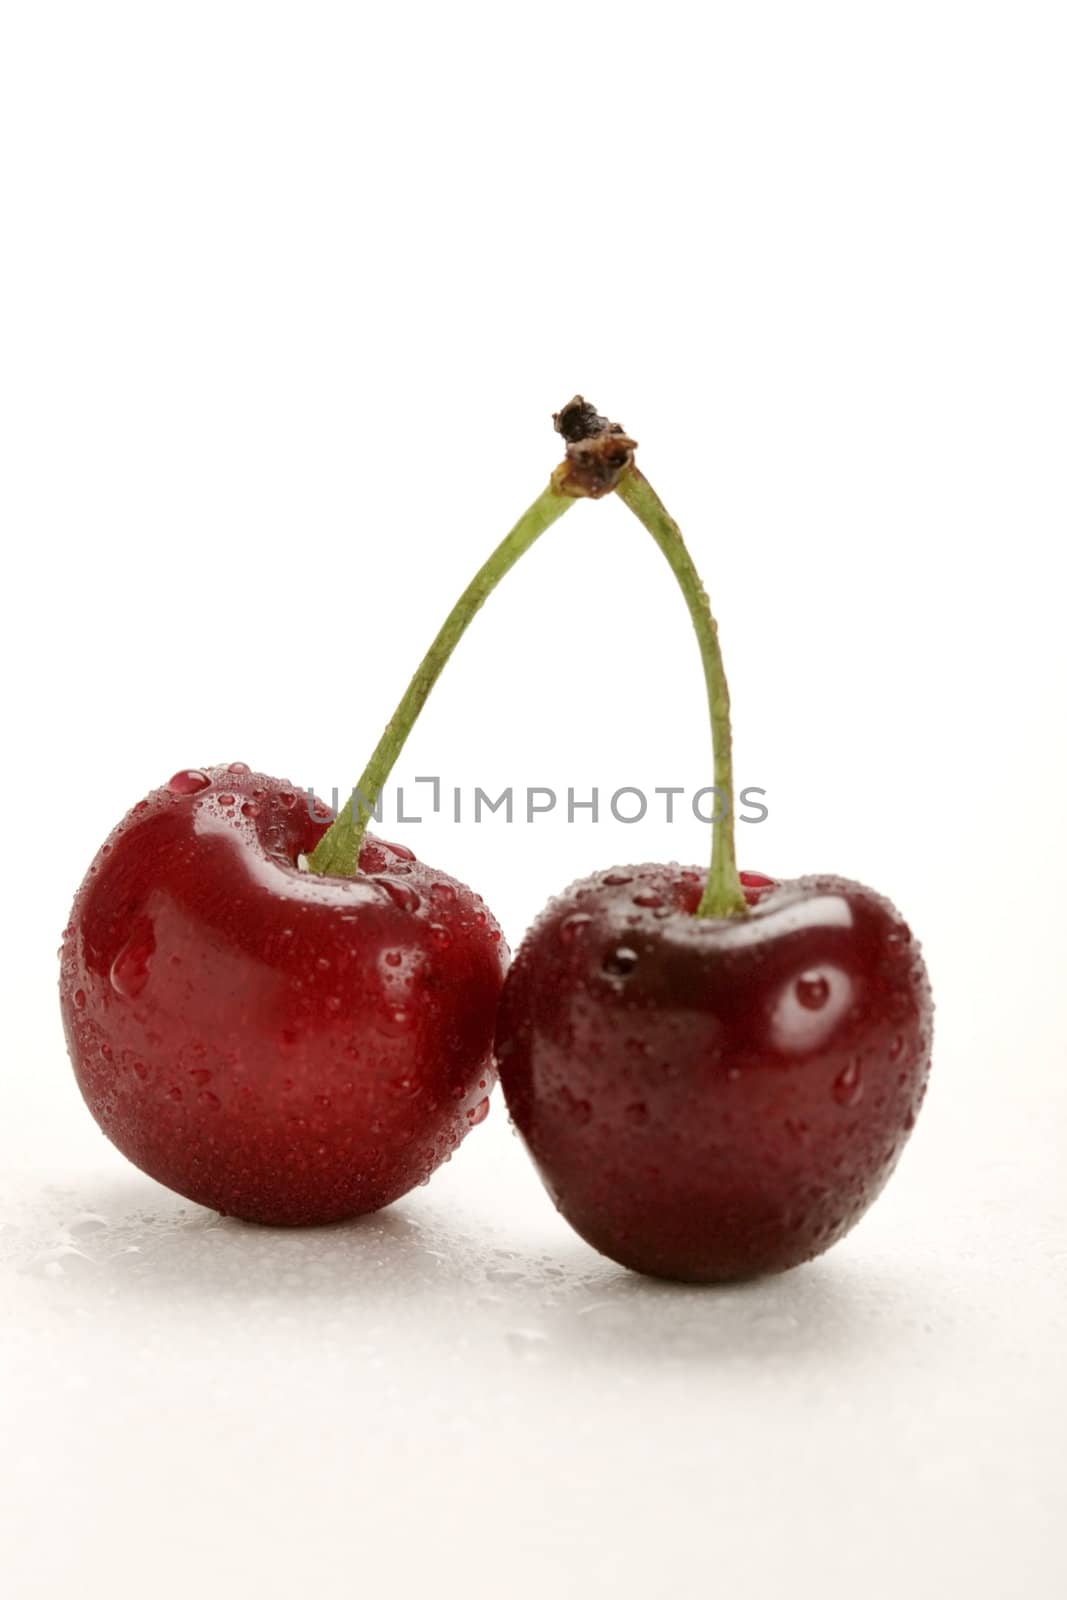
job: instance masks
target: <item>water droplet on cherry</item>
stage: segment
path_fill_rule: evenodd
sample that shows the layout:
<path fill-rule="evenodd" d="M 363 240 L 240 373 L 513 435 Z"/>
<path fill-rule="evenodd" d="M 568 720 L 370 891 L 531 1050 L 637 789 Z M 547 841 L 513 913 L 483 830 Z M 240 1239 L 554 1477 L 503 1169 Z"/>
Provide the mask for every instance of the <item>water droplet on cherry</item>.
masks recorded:
<path fill-rule="evenodd" d="M 251 770 L 248 764 L 239 761 L 228 764 L 227 771 L 232 774 L 247 774 Z"/>
<path fill-rule="evenodd" d="M 398 1037 L 410 1031 L 414 1022 L 413 1014 L 409 1009 L 398 1007 L 380 1013 L 375 1020 L 375 1025 L 378 1031 L 387 1037 Z"/>
<path fill-rule="evenodd" d="M 583 1126 L 589 1123 L 592 1117 L 592 1107 L 590 1101 L 575 1097 L 568 1087 L 564 1086 L 561 1093 L 561 1097 L 568 1114 L 576 1125 Z"/>
<path fill-rule="evenodd" d="M 245 802 L 241 807 L 241 814 L 247 818 L 253 818 L 259 815 L 260 807 L 255 802 Z"/>
<path fill-rule="evenodd" d="M 852 1107 L 859 1103 L 863 1093 L 863 1086 L 861 1066 L 859 1060 L 853 1060 L 841 1071 L 835 1080 L 833 1087 L 834 1098 L 841 1106 Z"/>
<path fill-rule="evenodd" d="M 114 959 L 110 971 L 111 986 L 118 995 L 127 999 L 134 999 L 141 994 L 148 981 L 150 964 L 155 946 L 151 927 L 143 925 L 136 928 Z"/>
<path fill-rule="evenodd" d="M 798 1003 L 808 1010 L 819 1010 L 826 1004 L 830 993 L 830 985 L 825 976 L 816 972 L 809 972 L 801 975 L 795 982 L 795 993 Z"/>
<path fill-rule="evenodd" d="M 84 989 L 79 989 L 75 991 L 73 998 L 76 1009 L 83 1009 L 86 1004 L 86 995 Z"/>
<path fill-rule="evenodd" d="M 223 793 L 218 796 L 219 804 L 224 807 L 230 807 L 235 805 L 236 799 L 235 795 L 231 793 Z"/>
<path fill-rule="evenodd" d="M 185 796 L 195 793 L 209 786 L 211 781 L 207 773 L 199 769 L 185 769 L 174 774 L 167 783 L 166 787 L 172 794 Z"/>
<path fill-rule="evenodd" d="M 603 885 L 611 887 L 619 887 L 627 885 L 632 882 L 632 875 L 619 872 L 610 872 L 603 875 L 601 881 Z"/>
<path fill-rule="evenodd" d="M 409 913 L 413 913 L 418 910 L 421 902 L 418 893 L 406 884 L 397 882 L 393 879 L 384 877 L 376 879 L 384 891 L 399 909 Z"/>
<path fill-rule="evenodd" d="M 443 949 L 448 948 L 452 942 L 452 937 L 448 929 L 442 925 L 438 924 L 432 924 L 430 928 L 431 937 L 438 946 Z"/>
<path fill-rule="evenodd" d="M 615 976 L 628 976 L 636 967 L 639 960 L 638 953 L 629 947 L 620 946 L 606 954 L 602 963 L 604 971 Z"/>
<path fill-rule="evenodd" d="M 483 1122 L 489 1114 L 490 1104 L 489 1097 L 485 1096 L 472 1108 L 467 1111 L 467 1118 L 473 1128 Z"/>
<path fill-rule="evenodd" d="M 559 927 L 558 934 L 560 942 L 566 945 L 572 943 L 583 936 L 592 919 L 590 915 L 582 913 L 574 913 L 564 919 Z"/>

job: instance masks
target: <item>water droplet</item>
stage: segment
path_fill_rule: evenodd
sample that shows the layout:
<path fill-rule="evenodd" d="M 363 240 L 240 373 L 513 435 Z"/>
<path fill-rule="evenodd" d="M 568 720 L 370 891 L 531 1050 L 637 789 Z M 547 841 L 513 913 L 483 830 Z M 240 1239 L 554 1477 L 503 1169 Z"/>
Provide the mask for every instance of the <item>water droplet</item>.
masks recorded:
<path fill-rule="evenodd" d="M 133 1069 L 138 1078 L 143 1081 L 147 1079 L 148 1075 L 148 1067 L 143 1061 L 135 1060 L 133 1064 Z"/>
<path fill-rule="evenodd" d="M 432 924 L 430 928 L 431 935 L 435 943 L 441 948 L 448 948 L 452 942 L 452 936 L 447 928 L 439 924 Z"/>
<path fill-rule="evenodd" d="M 627 874 L 620 872 L 614 871 L 606 873 L 602 876 L 601 881 L 603 885 L 612 887 L 629 885 L 632 881 L 632 875 Z"/>
<path fill-rule="evenodd" d="M 830 993 L 830 986 L 825 976 L 817 972 L 803 973 L 796 981 L 795 992 L 797 1002 L 807 1010 L 819 1010 L 826 1004 Z"/>
<path fill-rule="evenodd" d="M 253 818 L 259 815 L 260 807 L 255 802 L 245 802 L 241 807 L 241 814 L 247 818 Z"/>
<path fill-rule="evenodd" d="M 564 944 L 570 944 L 576 939 L 582 937 L 592 919 L 590 915 L 583 913 L 575 913 L 566 917 L 559 926 L 558 935 L 560 942 Z"/>
<path fill-rule="evenodd" d="M 472 1108 L 467 1111 L 467 1118 L 473 1128 L 483 1122 L 489 1114 L 490 1104 L 489 1097 L 485 1096 Z"/>
<path fill-rule="evenodd" d="M 375 1018 L 375 1025 L 378 1031 L 388 1037 L 398 1037 L 410 1031 L 414 1023 L 414 1017 L 410 1009 L 399 1007 L 378 1014 Z"/>
<path fill-rule="evenodd" d="M 889 1046 L 888 1055 L 890 1061 L 895 1062 L 899 1059 L 904 1049 L 904 1040 L 902 1036 L 898 1035 L 894 1037 Z"/>
<path fill-rule="evenodd" d="M 74 994 L 73 998 L 74 1004 L 77 1009 L 84 1009 L 86 1002 L 86 995 L 84 990 L 79 988 Z"/>
<path fill-rule="evenodd" d="M 834 1082 L 833 1089 L 834 1097 L 838 1104 L 847 1107 L 856 1106 L 862 1097 L 863 1089 L 861 1066 L 859 1060 L 853 1060 L 843 1069 Z"/>
<path fill-rule="evenodd" d="M 381 877 L 376 880 L 395 905 L 401 910 L 410 913 L 417 911 L 421 902 L 418 894 L 406 884 L 400 883 L 391 878 Z"/>
<path fill-rule="evenodd" d="M 567 1112 L 573 1121 L 579 1126 L 583 1126 L 589 1123 L 592 1117 L 592 1106 L 588 1100 L 577 1098 L 568 1087 L 564 1086 L 561 1092 L 561 1097 Z"/>
<path fill-rule="evenodd" d="M 189 795 L 197 792 L 209 786 L 211 781 L 207 773 L 200 769 L 184 769 L 174 774 L 167 783 L 166 787 L 168 791 L 176 795 Z"/>
<path fill-rule="evenodd" d="M 628 1105 L 625 1110 L 626 1119 L 632 1126 L 643 1126 L 649 1121 L 649 1113 L 647 1107 L 644 1103 L 639 1102 Z"/>
<path fill-rule="evenodd" d="M 602 965 L 605 972 L 617 976 L 627 976 L 634 970 L 639 960 L 638 953 L 629 947 L 619 946 L 605 955 Z"/>
<path fill-rule="evenodd" d="M 389 852 L 398 860 L 412 863 L 416 859 L 415 854 L 411 849 L 404 845 L 388 841 L 383 840 L 379 841 L 381 849 Z"/>
<path fill-rule="evenodd" d="M 435 882 L 430 889 L 431 898 L 440 902 L 450 902 L 455 900 L 458 893 L 452 884 L 445 882 Z"/>
<path fill-rule="evenodd" d="M 295 793 L 291 791 L 285 791 L 278 794 L 278 798 L 280 805 L 287 810 L 293 810 L 297 803 L 297 797 Z"/>
<path fill-rule="evenodd" d="M 239 761 L 228 764 L 227 771 L 232 774 L 245 774 L 249 773 L 251 769 L 246 763 Z"/>
<path fill-rule="evenodd" d="M 211 1076 L 210 1070 L 202 1068 L 197 1068 L 190 1071 L 189 1076 L 192 1081 L 197 1085 L 202 1087 L 210 1082 Z"/>
<path fill-rule="evenodd" d="M 168 1092 L 168 1097 L 173 1101 L 180 1102 L 182 1099 L 182 1092 L 181 1088 L 177 1086 L 173 1086 Z"/>
<path fill-rule="evenodd" d="M 154 953 L 155 943 L 151 925 L 141 921 L 114 959 L 110 971 L 110 982 L 115 992 L 123 998 L 134 999 L 141 994 L 148 981 L 151 958 Z"/>
<path fill-rule="evenodd" d="M 743 886 L 758 889 L 774 887 L 774 879 L 760 872 L 743 870 L 739 874 L 740 880 Z"/>
<path fill-rule="evenodd" d="M 77 1214 L 68 1224 L 68 1231 L 76 1236 L 95 1232 L 107 1226 L 107 1219 L 100 1214 L 89 1211 L 84 1211 Z"/>
<path fill-rule="evenodd" d="M 663 907 L 664 902 L 661 896 L 650 890 L 633 895 L 633 903 L 640 907 L 652 909 Z"/>
<path fill-rule="evenodd" d="M 201 1104 L 213 1109 L 218 1109 L 221 1104 L 219 1097 L 211 1091 L 205 1089 L 200 1092 L 198 1099 Z"/>
<path fill-rule="evenodd" d="M 384 958 L 385 964 L 393 968 L 399 967 L 403 959 L 401 952 L 394 950 L 386 952 Z"/>

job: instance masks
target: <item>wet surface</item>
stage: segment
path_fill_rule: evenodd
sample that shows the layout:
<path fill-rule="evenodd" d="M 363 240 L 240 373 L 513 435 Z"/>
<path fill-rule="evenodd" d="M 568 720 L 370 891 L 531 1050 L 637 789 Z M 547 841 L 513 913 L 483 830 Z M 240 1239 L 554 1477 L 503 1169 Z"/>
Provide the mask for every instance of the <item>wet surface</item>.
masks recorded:
<path fill-rule="evenodd" d="M 1012 1545 L 1046 1561 L 1060 1480 L 1040 1467 L 1059 1447 L 1052 1375 L 1064 1334 L 1062 1265 L 1039 1218 L 1022 1240 L 996 1163 L 953 1199 L 922 1150 L 857 1233 L 810 1267 L 749 1285 L 705 1290 L 637 1278 L 591 1252 L 553 1214 L 494 1098 L 489 1122 L 430 1186 L 376 1217 L 311 1231 L 264 1229 L 222 1218 L 170 1195 L 97 1145 L 94 1165 L 6 1180 L 0 1214 L 0 1293 L 3 1303 L 5 1561 L 22 1593 L 98 1592 L 140 1596 L 147 1550 L 161 1557 L 152 1592 L 165 1596 L 221 1591 L 233 1573 L 255 1572 L 257 1595 L 350 1594 L 353 1572 L 383 1592 L 531 1596 L 558 1589 L 559 1572 L 582 1572 L 584 1593 L 706 1594 L 702 1552 L 714 1536 L 717 1570 L 738 1592 L 785 1593 L 794 1560 L 834 1563 L 829 1594 L 927 1593 L 966 1570 L 971 1594 L 994 1596 Z M 920 1538 L 930 1550 L 929 1589 L 914 1589 L 908 1552 Z M 218 1563 L 205 1590 L 202 1551 Z M 790 1540 L 762 1538 L 767 1527 L 789 1528 Z M 975 1522 L 978 1501 L 998 1514 Z"/>

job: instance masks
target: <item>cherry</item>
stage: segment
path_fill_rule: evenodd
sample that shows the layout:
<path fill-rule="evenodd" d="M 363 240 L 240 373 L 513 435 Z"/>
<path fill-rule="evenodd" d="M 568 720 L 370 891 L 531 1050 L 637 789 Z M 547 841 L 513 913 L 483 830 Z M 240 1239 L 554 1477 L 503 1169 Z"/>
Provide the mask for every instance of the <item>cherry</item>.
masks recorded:
<path fill-rule="evenodd" d="M 300 867 L 327 830 L 327 818 L 310 816 L 306 794 L 238 764 L 181 772 L 130 811 L 98 853 L 77 895 L 62 951 L 61 1006 L 74 1070 L 86 1102 L 103 1130 L 136 1166 L 193 1201 L 253 1221 L 280 1224 L 325 1223 L 382 1207 L 427 1178 L 484 1116 L 495 1075 L 491 1055 L 493 1019 L 508 955 L 499 928 L 478 897 L 461 883 L 419 862 L 405 846 L 365 837 L 356 878 L 322 877 Z"/>
<path fill-rule="evenodd" d="M 526 937 L 505 984 L 495 1047 L 509 1110 L 562 1214 L 590 1244 L 622 1264 L 655 1275 L 698 1281 L 733 1279 L 792 1267 L 830 1246 L 855 1223 L 883 1187 L 915 1122 L 929 1068 L 932 1007 L 925 969 L 908 929 L 887 901 L 861 885 L 830 876 L 775 883 L 758 875 L 741 874 L 751 912 L 742 919 L 697 917 L 703 874 L 673 866 L 616 867 L 575 884 L 549 906 Z"/>
<path fill-rule="evenodd" d="M 695 1281 L 729 1280 L 789 1268 L 827 1248 L 851 1227 L 881 1190 L 914 1123 L 929 1072 L 932 1004 L 925 968 L 908 928 L 887 900 L 859 884 L 829 875 L 777 883 L 761 874 L 739 874 L 735 860 L 729 697 L 715 622 L 680 531 L 633 461 L 633 443 L 578 397 L 554 419 L 569 448 L 560 480 L 576 498 L 615 491 L 652 535 L 680 585 L 697 637 L 706 681 L 716 791 L 729 802 L 716 810 L 709 872 L 670 866 L 618 867 L 581 881 L 551 903 L 527 935 L 504 986 L 496 1033 L 496 1056 L 508 1107 L 558 1208 L 589 1243 L 623 1264 L 652 1274 Z"/>
<path fill-rule="evenodd" d="M 425 1179 L 487 1114 L 493 1081 L 492 1035 L 507 954 L 500 930 L 477 896 L 457 881 L 417 861 L 410 851 L 366 836 L 367 821 L 405 740 L 460 637 L 500 579 L 574 500 L 555 476 L 464 589 L 422 660 L 350 798 L 331 826 L 325 806 L 311 816 L 304 796 L 288 784 L 250 772 L 246 764 L 183 770 L 134 808 L 101 848 L 78 892 L 62 948 L 61 1007 L 74 1071 L 91 1112 L 116 1145 L 145 1171 L 189 1198 L 249 1220 L 288 1224 L 328 1222 L 382 1207 Z"/>

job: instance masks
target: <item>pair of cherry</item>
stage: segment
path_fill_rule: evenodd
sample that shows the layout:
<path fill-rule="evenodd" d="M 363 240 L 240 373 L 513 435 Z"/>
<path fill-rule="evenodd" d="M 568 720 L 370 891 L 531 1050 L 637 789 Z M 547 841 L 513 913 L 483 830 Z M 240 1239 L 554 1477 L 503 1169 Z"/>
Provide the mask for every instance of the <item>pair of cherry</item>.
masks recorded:
<path fill-rule="evenodd" d="M 60 990 L 68 1046 L 82 1093 L 105 1134 L 141 1169 L 190 1199 L 244 1219 L 273 1224 L 321 1224 L 378 1209 L 427 1179 L 485 1116 L 498 1071 L 510 1111 L 558 1208 L 590 1243 L 626 1266 L 663 1276 L 710 1282 L 784 1269 L 820 1253 L 853 1226 L 886 1182 L 916 1117 L 929 1069 L 932 1006 L 925 968 L 908 928 L 886 899 L 837 876 L 780 882 L 735 868 L 732 817 L 715 822 L 709 872 L 666 865 L 615 867 L 574 884 L 541 913 L 510 968 L 502 932 L 478 895 L 401 847 L 364 834 L 369 810 L 456 641 L 497 581 L 575 499 L 617 492 L 656 540 L 678 580 L 696 631 L 706 675 L 717 791 L 732 795 L 729 706 L 715 623 L 679 531 L 633 462 L 634 443 L 578 397 L 554 419 L 568 449 L 548 486 L 471 582 L 432 644 L 348 804 L 336 820 L 309 811 L 303 792 L 240 764 L 182 771 L 132 809 L 101 848 L 78 892 L 64 938 Z"/>

